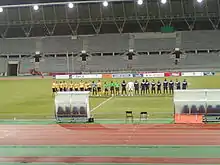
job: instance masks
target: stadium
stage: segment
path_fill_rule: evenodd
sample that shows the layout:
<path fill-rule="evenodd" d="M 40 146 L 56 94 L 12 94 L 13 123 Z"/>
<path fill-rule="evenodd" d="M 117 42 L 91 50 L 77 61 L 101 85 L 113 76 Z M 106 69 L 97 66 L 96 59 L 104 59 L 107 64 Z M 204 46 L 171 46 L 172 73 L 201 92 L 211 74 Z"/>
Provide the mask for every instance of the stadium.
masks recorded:
<path fill-rule="evenodd" d="M 85 0 L 81 1 L 49 0 L 1 0 L 0 5 L 0 86 L 0 165 L 18 165 L 22 164 L 31 165 L 128 165 L 185 165 L 200 164 L 209 165 L 220 164 L 220 137 L 219 133 L 220 125 L 220 37 L 220 0 Z"/>

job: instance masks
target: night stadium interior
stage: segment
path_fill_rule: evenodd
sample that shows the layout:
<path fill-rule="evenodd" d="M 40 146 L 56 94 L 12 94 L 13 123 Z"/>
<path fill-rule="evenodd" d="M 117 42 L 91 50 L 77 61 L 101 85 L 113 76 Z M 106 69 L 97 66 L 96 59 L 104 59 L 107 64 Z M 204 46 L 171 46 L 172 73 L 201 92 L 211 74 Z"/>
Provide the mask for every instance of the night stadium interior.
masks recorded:
<path fill-rule="evenodd" d="M 89 0 L 83 1 L 49 0 L 3 0 L 0 3 L 0 152 L 0 165 L 33 165 L 61 164 L 78 165 L 133 165 L 155 165 L 220 164 L 219 152 L 220 148 L 219 135 L 220 109 L 220 24 L 220 0 Z M 146 94 L 141 94 L 143 81 L 149 81 L 150 92 Z M 168 82 L 173 82 L 173 86 L 167 87 L 169 93 L 164 93 L 164 84 L 165 78 Z M 81 90 L 80 83 L 86 92 L 91 86 L 91 93 L 81 93 L 72 88 L 77 84 L 77 90 Z M 138 90 L 141 93 L 135 94 L 135 82 L 139 83 Z M 119 90 L 118 94 L 110 94 L 111 89 Z M 181 90 L 177 89 L 176 82 L 180 81 Z M 122 94 L 123 88 L 131 94 Z M 160 81 L 161 94 L 157 85 Z M 183 98 L 175 100 L 178 94 Z M 154 82 L 156 86 L 154 94 L 153 89 Z M 183 82 L 188 82 L 184 89 Z M 184 95 L 180 92 L 189 92 Z M 62 92 L 66 87 L 66 93 Z"/>

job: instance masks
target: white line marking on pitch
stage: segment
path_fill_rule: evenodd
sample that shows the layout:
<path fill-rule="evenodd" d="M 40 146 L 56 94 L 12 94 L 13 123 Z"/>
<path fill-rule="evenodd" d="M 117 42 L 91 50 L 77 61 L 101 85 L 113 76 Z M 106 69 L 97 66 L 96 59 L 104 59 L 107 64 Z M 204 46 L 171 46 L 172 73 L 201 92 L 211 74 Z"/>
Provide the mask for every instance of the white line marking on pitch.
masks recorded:
<path fill-rule="evenodd" d="M 97 106 L 93 108 L 90 112 L 92 112 L 100 107 L 112 99 L 114 97 L 111 97 L 107 99 L 102 102 Z"/>

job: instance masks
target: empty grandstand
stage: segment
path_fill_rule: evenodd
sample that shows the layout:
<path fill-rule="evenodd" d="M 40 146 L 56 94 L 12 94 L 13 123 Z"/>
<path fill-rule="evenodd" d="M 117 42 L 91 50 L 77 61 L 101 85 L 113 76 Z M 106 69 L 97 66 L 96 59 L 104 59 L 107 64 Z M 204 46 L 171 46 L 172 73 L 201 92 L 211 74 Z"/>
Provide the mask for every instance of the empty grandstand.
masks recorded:
<path fill-rule="evenodd" d="M 28 73 L 30 69 L 34 66 L 33 56 L 38 49 L 42 53 L 42 59 L 40 62 L 40 71 L 45 73 L 52 72 L 102 72 L 109 71 L 126 70 L 130 69 L 135 70 L 152 70 L 187 69 L 201 69 L 205 68 L 210 69 L 219 69 L 219 52 L 220 48 L 219 44 L 211 44 L 214 43 L 219 43 L 219 37 L 214 37 L 219 35 L 219 31 L 197 31 L 195 32 L 178 32 L 170 34 L 156 33 L 143 33 L 143 36 L 139 33 L 119 35 L 121 34 L 103 34 L 98 36 L 80 37 L 73 39 L 69 36 L 43 38 L 39 37 L 26 39 L 19 39 L 15 38 L 11 39 L 1 39 L 2 46 L 0 50 L 2 54 L 0 60 L 3 65 L 1 65 L 1 73 L 7 72 L 7 63 L 11 61 L 17 61 L 19 66 L 18 69 L 18 73 Z M 179 39 L 176 34 L 181 35 L 181 40 L 179 43 L 179 47 L 185 51 L 178 65 L 175 65 L 172 57 L 170 53 L 177 45 Z M 90 55 L 87 59 L 85 68 L 82 68 L 82 63 L 80 53 L 85 47 Z M 125 52 L 131 48 L 135 50 L 137 53 L 132 60 L 129 60 Z M 102 41 L 106 38 L 104 43 Z"/>
<path fill-rule="evenodd" d="M 219 69 L 219 57 L 220 43 L 219 20 L 220 6 L 218 0 L 209 1 L 201 3 L 188 0 L 184 1 L 168 1 L 163 4 L 153 0 L 148 1 L 127 1 L 103 3 L 103 5 L 97 2 L 82 3 L 78 2 L 69 4 L 67 2 L 45 3 L 19 5 L 15 4 L 2 4 L 0 16 L 1 29 L 0 50 L 0 72 L 4 75 L 14 75 L 25 74 L 34 68 L 44 73 L 57 72 L 101 72 L 124 71 L 131 70 L 135 71 L 142 70 L 168 70 L 173 69 L 180 70 L 200 70 L 205 68 L 208 70 Z M 184 52 L 177 64 L 171 53 L 174 48 L 179 48 Z M 129 50 L 134 50 L 135 54 L 132 58 L 128 58 Z M 87 55 L 83 60 L 82 51 Z M 36 52 L 38 60 L 36 62 Z"/>

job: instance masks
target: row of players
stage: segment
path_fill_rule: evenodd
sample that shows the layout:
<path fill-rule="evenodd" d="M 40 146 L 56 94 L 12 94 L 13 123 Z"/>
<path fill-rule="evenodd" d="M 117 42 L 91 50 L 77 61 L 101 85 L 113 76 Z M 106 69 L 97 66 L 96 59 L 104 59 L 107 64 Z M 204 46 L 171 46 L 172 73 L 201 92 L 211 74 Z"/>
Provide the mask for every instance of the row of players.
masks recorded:
<path fill-rule="evenodd" d="M 165 79 L 162 84 L 160 81 L 155 82 L 155 81 L 150 82 L 147 80 L 143 80 L 140 84 L 137 80 L 133 82 L 128 82 L 127 84 L 125 80 L 124 80 L 120 83 L 116 81 L 116 82 L 111 81 L 110 83 L 104 82 L 103 86 L 101 82 L 99 79 L 97 83 L 93 81 L 91 82 L 83 82 L 82 79 L 79 83 L 75 82 L 73 83 L 72 81 L 68 83 L 64 81 L 62 82 L 53 82 L 52 87 L 53 94 L 57 92 L 58 91 L 88 91 L 92 92 L 93 95 L 100 95 L 104 92 L 104 95 L 108 95 L 110 90 L 110 95 L 119 95 L 121 90 L 121 95 L 127 95 L 127 91 L 131 93 L 132 92 L 133 94 L 133 90 L 136 95 L 141 94 L 141 95 L 146 94 L 151 94 L 149 93 L 156 94 L 154 93 L 161 94 L 162 92 L 162 86 L 163 88 L 163 93 L 166 94 L 168 93 L 173 94 L 173 92 L 175 88 L 178 90 L 183 89 L 183 90 L 187 88 L 188 84 L 186 80 L 182 82 L 178 81 L 178 78 L 174 83 L 172 80 L 168 81 L 169 80 Z"/>

